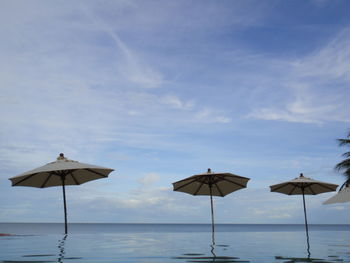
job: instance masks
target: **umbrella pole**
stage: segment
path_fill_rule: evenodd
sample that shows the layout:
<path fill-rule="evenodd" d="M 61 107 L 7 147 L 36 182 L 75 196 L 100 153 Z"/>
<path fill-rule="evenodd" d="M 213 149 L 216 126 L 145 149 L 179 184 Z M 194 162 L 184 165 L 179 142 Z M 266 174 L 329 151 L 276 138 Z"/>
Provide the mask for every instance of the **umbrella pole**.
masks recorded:
<path fill-rule="evenodd" d="M 62 184 L 63 194 L 64 208 L 65 224 L 65 233 L 67 236 L 67 212 L 66 201 L 65 186 L 65 175 L 64 175 L 60 178 L 62 178 Z"/>
<path fill-rule="evenodd" d="M 215 244 L 215 239 L 214 235 L 215 231 L 214 216 L 213 203 L 212 191 L 212 187 L 210 184 L 209 189 L 210 187 L 210 193 L 211 209 L 212 225 L 212 240 L 214 246 Z"/>
<path fill-rule="evenodd" d="M 307 243 L 307 248 L 308 254 L 310 257 L 310 250 L 309 239 L 308 226 L 307 217 L 306 210 L 305 197 L 304 188 L 302 188 L 303 204 L 304 210 L 305 226 L 306 231 Z"/>

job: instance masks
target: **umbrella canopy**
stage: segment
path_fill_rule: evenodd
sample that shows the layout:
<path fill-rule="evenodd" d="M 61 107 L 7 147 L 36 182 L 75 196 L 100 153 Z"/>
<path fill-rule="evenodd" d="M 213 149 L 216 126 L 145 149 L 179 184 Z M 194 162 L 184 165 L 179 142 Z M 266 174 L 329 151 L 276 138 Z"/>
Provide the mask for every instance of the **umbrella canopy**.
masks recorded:
<path fill-rule="evenodd" d="M 108 177 L 109 173 L 113 172 L 113 169 L 82 163 L 65 158 L 62 152 L 55 161 L 8 179 L 12 181 L 12 186 L 25 186 L 41 188 L 56 186 L 62 186 L 64 203 L 65 221 L 65 232 L 67 235 L 67 217 L 66 204 L 65 185 L 79 185 L 89 181 Z"/>
<path fill-rule="evenodd" d="M 301 173 L 300 176 L 292 180 L 282 183 L 270 186 L 271 192 L 277 192 L 289 195 L 315 195 L 327 192 L 335 191 L 338 186 L 339 185 L 327 183 L 311 179 L 311 178 L 304 177 Z"/>
<path fill-rule="evenodd" d="M 307 240 L 307 249 L 310 257 L 310 250 L 308 228 L 306 209 L 305 200 L 305 195 L 315 195 L 327 192 L 335 191 L 338 185 L 314 180 L 310 178 L 304 177 L 301 172 L 300 176 L 292 180 L 282 183 L 270 186 L 271 192 L 277 192 L 289 195 L 302 195 L 303 199 L 304 215 Z"/>
<path fill-rule="evenodd" d="M 63 153 L 61 153 L 57 160 L 37 168 L 21 174 L 15 177 L 10 178 L 13 186 L 25 186 L 42 188 L 62 185 L 62 178 L 64 178 L 64 185 L 79 185 L 89 181 L 108 177 L 108 174 L 112 172 L 113 169 L 82 163 L 65 158 Z"/>
<path fill-rule="evenodd" d="M 349 202 L 350 200 L 350 189 L 349 185 L 347 185 L 341 189 L 338 193 L 324 202 L 323 204 L 329 204 L 342 203 Z"/>
<path fill-rule="evenodd" d="M 193 195 L 209 195 L 211 203 L 212 229 L 212 233 L 213 243 L 214 245 L 214 225 L 213 196 L 219 196 L 223 197 L 226 195 L 238 190 L 245 188 L 250 178 L 240 176 L 230 173 L 212 173 L 210 168 L 207 173 L 194 175 L 185 179 L 173 183 L 173 190 L 186 193 Z"/>
<path fill-rule="evenodd" d="M 193 195 L 204 195 L 219 196 L 223 197 L 228 194 L 246 187 L 249 178 L 243 177 L 230 173 L 212 173 L 210 168 L 207 173 L 199 174 L 192 176 L 174 183 L 173 184 L 173 190 L 182 192 L 187 193 Z"/>

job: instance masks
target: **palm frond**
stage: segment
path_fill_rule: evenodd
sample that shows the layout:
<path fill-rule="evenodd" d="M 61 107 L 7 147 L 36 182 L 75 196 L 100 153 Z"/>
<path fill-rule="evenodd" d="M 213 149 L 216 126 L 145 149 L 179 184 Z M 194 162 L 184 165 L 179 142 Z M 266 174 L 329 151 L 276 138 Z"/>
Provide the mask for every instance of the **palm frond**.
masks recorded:
<path fill-rule="evenodd" d="M 350 181 L 350 169 L 347 169 L 344 173 L 345 175 L 349 177 L 349 183 Z"/>
<path fill-rule="evenodd" d="M 346 152 L 341 155 L 344 157 L 349 158 L 350 156 L 350 152 Z"/>
<path fill-rule="evenodd" d="M 350 169 L 348 169 L 343 173 L 346 178 L 345 184 L 346 182 L 346 184 L 350 184 Z"/>
<path fill-rule="evenodd" d="M 339 144 L 339 146 L 343 146 L 348 145 L 350 144 L 350 139 L 337 139 L 337 140 Z"/>
<path fill-rule="evenodd" d="M 349 176 L 350 174 L 350 159 L 346 159 L 342 161 L 335 166 L 335 169 L 338 171 L 345 170 L 349 170 Z"/>
<path fill-rule="evenodd" d="M 342 172 L 345 177 L 346 177 L 346 181 L 342 187 L 346 184 L 349 184 L 350 182 L 350 152 L 345 152 L 345 153 L 341 155 L 346 158 L 347 159 L 345 159 L 337 164 L 336 164 L 335 168 L 338 172 Z M 337 139 L 339 146 L 350 146 L 350 130 L 349 130 L 347 135 L 346 138 L 342 139 Z"/>

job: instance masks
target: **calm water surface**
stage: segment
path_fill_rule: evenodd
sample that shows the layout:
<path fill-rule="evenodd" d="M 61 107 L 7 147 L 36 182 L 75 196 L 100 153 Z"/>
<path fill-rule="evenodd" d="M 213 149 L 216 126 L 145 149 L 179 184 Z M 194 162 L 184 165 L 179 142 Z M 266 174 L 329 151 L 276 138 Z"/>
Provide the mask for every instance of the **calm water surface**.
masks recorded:
<path fill-rule="evenodd" d="M 161 262 L 251 262 L 261 263 L 270 262 L 350 262 L 350 225 L 310 225 L 310 257 L 307 252 L 305 233 L 303 225 L 216 225 L 215 244 L 213 246 L 210 225 L 176 224 L 69 224 L 70 233 L 66 236 L 61 234 L 63 230 L 63 224 L 10 224 L 0 223 L 0 233 L 11 233 L 11 236 L 0 237 L 0 263 L 31 262 L 64 262 L 68 263 L 93 262 L 99 263 L 132 262 L 152 263 Z"/>

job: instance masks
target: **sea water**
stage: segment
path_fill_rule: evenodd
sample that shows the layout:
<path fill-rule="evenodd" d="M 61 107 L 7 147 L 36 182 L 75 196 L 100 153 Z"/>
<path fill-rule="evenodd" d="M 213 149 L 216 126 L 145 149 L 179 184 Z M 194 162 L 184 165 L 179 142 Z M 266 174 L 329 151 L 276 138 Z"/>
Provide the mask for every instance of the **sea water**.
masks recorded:
<path fill-rule="evenodd" d="M 211 225 L 203 224 L 69 224 L 69 235 L 63 235 L 63 224 L 15 223 L 0 223 L 0 233 L 8 233 L 12 235 L 0 237 L 0 263 L 64 262 L 69 263 L 91 262 L 98 263 L 133 262 L 149 263 L 166 262 L 254 262 L 258 263 L 277 262 L 281 263 L 294 262 L 350 262 L 350 225 L 309 225 L 309 251 L 306 240 L 305 229 L 303 225 L 252 225 L 222 224 L 216 225 L 214 239 L 211 230 Z"/>

